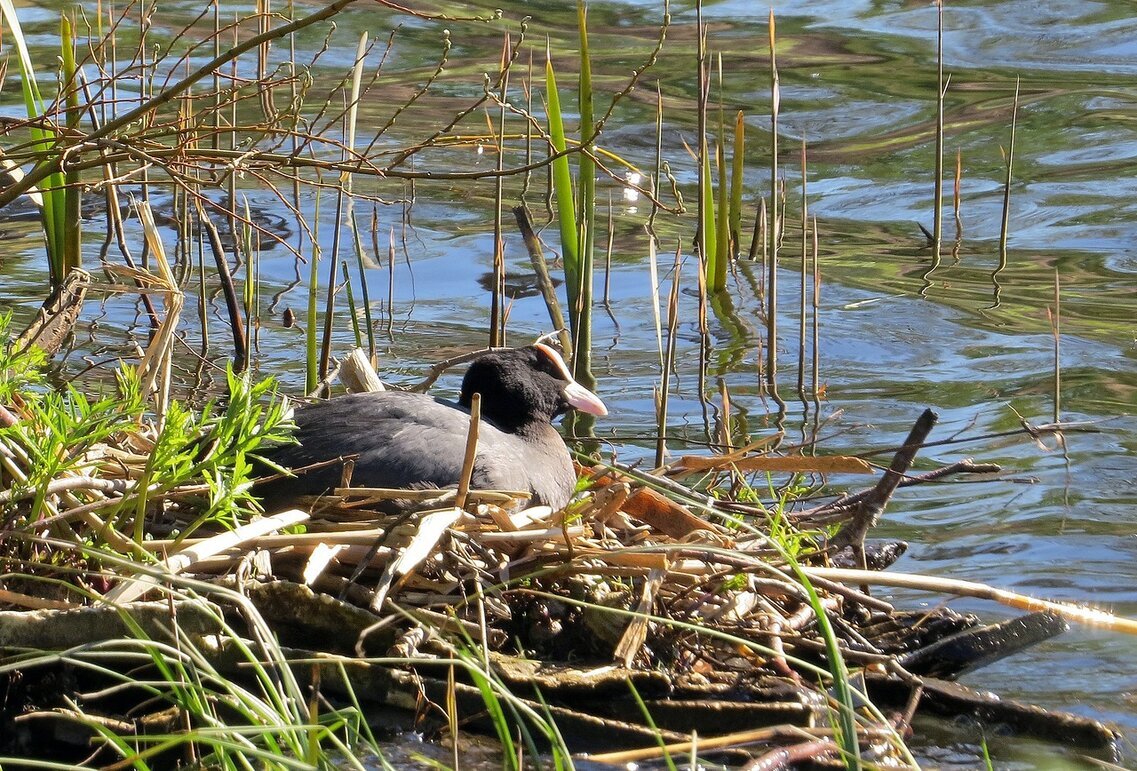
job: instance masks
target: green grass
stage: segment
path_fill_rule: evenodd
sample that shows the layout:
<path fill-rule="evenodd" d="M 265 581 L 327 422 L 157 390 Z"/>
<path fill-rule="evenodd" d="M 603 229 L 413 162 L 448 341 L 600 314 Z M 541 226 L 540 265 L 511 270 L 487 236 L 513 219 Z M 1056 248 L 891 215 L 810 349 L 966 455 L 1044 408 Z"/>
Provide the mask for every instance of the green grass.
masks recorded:
<path fill-rule="evenodd" d="M 265 621 L 247 599 L 235 591 L 163 575 L 173 583 L 164 590 L 168 601 L 195 618 L 192 628 L 180 629 L 177 613 L 171 616 L 167 639 L 154 639 L 125 608 L 118 614 L 129 635 L 52 652 L 12 654 L 0 659 L 0 677 L 19 672 L 26 681 L 37 678 L 41 667 L 69 666 L 91 681 L 106 683 L 103 694 L 134 694 L 150 713 L 176 710 L 175 729 L 144 733 L 124 732 L 98 712 L 77 701 L 65 699 L 70 708 L 56 718 L 86 728 L 97 737 L 92 746 L 101 748 L 99 766 L 105 767 L 108 754 L 124 765 L 143 770 L 168 767 L 172 758 L 191 759 L 202 767 L 225 769 L 261 769 L 364 768 L 358 757 L 362 747 L 382 758 L 354 695 L 344 705 L 326 706 L 308 698 L 305 686 L 294 678 L 292 666 Z M 111 551 L 93 550 L 88 554 L 129 573 L 139 568 Z M 239 609 L 244 625 L 232 626 L 216 601 Z M 34 764 L 26 758 L 0 758 L 0 764 L 18 768 Z M 198 625 L 204 621 L 217 632 L 216 636 L 202 635 Z M 97 694 L 84 701 L 98 703 Z M 65 544 L 40 544 L 60 548 Z"/>

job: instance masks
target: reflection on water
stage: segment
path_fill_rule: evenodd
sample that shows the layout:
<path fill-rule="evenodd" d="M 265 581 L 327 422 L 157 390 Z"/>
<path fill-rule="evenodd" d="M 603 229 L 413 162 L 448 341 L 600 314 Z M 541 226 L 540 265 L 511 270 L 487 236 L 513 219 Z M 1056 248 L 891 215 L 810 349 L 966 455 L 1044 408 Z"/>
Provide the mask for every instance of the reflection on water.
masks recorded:
<path fill-rule="evenodd" d="M 1096 432 L 1067 435 L 1067 452 L 1021 439 L 986 440 L 938 447 L 923 456 L 925 465 L 968 456 L 1003 464 L 1014 473 L 1001 482 L 951 482 L 900 491 L 879 530 L 913 544 L 898 569 L 984 581 L 1030 594 L 1094 603 L 1137 617 L 1137 422 L 1130 417 L 1137 395 L 1137 23 L 1127 2 L 1030 4 L 1009 1 L 950 4 L 945 11 L 949 169 L 958 147 L 962 157 L 962 242 L 934 265 L 917 223 L 931 227 L 935 10 L 922 3 L 785 2 L 778 6 L 786 185 L 791 213 L 797 205 L 796 143 L 804 132 L 810 147 L 810 208 L 820 228 L 822 432 L 831 453 L 895 445 L 926 405 L 941 412 L 934 438 L 979 436 L 1051 419 L 1054 345 L 1047 316 L 1056 270 L 1062 283 L 1062 418 L 1095 423 Z M 421 373 L 431 360 L 484 344 L 490 299 L 483 287 L 492 252 L 492 183 L 418 184 L 407 230 L 402 203 L 378 207 L 380 255 L 366 278 L 384 338 L 381 364 L 392 377 Z M 653 454 L 653 389 L 659 369 L 643 226 L 649 206 L 623 197 L 623 186 L 603 179 L 597 200 L 613 200 L 615 227 L 608 315 L 596 316 L 594 368 L 613 415 L 599 426 L 628 460 Z M 964 680 L 1004 694 L 1137 727 L 1137 646 L 1118 635 L 1079 629 Z M 641 169 L 654 168 L 654 77 L 667 104 L 665 150 L 676 178 L 688 185 L 696 174 L 682 144 L 694 137 L 691 11 L 676 7 L 667 51 L 651 77 L 614 115 L 603 141 Z M 711 49 L 724 51 L 725 106 L 746 109 L 750 141 L 746 193 L 750 206 L 769 191 L 765 8 L 744 0 L 710 3 Z M 731 311 L 713 318 L 709 390 L 721 378 L 730 389 L 734 422 L 755 434 L 771 429 L 773 403 L 758 388 L 764 324 L 757 266 L 739 266 Z M 306 297 L 292 285 L 306 273 L 284 247 L 266 242 L 261 267 L 265 298 L 257 364 L 297 388 L 304 331 L 281 323 L 286 307 L 302 318 Z M 594 66 L 601 84 L 618 84 L 652 47 L 661 9 L 647 0 L 628 4 L 592 2 Z M 694 265 L 683 262 L 677 377 L 671 379 L 671 448 L 706 440 L 712 421 L 699 397 Z M 496 61 L 500 26 L 460 27 L 447 96 L 400 117 L 394 138 L 412 140 L 480 88 L 480 72 Z M 4 301 L 28 309 L 41 298 L 44 267 L 33 222 L 5 216 Z M 90 307 L 91 330 L 82 335 L 69 367 L 112 356 L 139 320 L 137 303 L 111 297 Z M 782 395 L 792 394 L 797 340 L 799 225 L 791 214 L 782 251 Z M 509 330 L 517 343 L 549 327 L 544 305 L 527 291 L 528 259 L 519 238 L 509 235 L 505 253 L 517 287 L 509 306 Z M 440 25 L 415 22 L 402 35 L 390 77 L 405 90 L 421 82 L 437 60 Z M 1003 163 L 1016 75 L 1022 78 L 1008 253 L 1002 265 L 998 249 Z M 565 9 L 506 3 L 508 19 L 533 14 L 531 34 L 572 50 L 575 21 Z M 660 216 L 660 295 L 667 298 L 672 252 L 691 245 L 694 216 Z M 285 240 L 295 246 L 294 219 L 268 194 L 249 190 L 250 207 Z M 472 168 L 494 163 L 469 148 L 454 148 L 430 161 Z M 350 64 L 353 41 L 329 52 L 316 75 L 330 79 Z M 783 423 L 791 435 L 809 433 L 814 418 L 792 397 Z M 341 17 L 344 40 L 383 21 L 359 8 Z M 382 83 L 364 106 L 365 119 L 386 122 Z M 532 179 L 527 202 L 542 220 L 544 177 Z M 1005 611 L 973 600 L 952 605 L 996 620 Z M 29 28 L 53 29 L 55 13 L 28 11 Z M 391 228 L 398 248 L 392 271 L 385 250 Z M 163 14 L 194 13 L 188 4 L 166 4 Z M 394 183 L 379 194 L 397 200 L 408 191 Z M 903 594 L 897 602 L 926 603 L 941 599 Z M 207 370 L 186 376 L 191 384 L 214 376 Z M 211 295 L 215 329 L 224 330 Z M 948 211 L 944 235 L 955 233 Z M 555 226 L 542 234 L 554 245 Z"/>

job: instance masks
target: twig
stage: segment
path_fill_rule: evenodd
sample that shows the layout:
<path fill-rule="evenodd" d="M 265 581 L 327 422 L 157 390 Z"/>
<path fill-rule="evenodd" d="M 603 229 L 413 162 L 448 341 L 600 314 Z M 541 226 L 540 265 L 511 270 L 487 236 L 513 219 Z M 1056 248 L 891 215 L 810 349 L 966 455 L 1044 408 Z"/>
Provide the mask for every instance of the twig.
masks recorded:
<path fill-rule="evenodd" d="M 470 487 L 470 483 L 476 459 L 480 422 L 480 411 L 481 393 L 474 393 L 471 398 L 470 413 L 470 421 L 455 506 L 460 509 L 464 508 Z"/>
<path fill-rule="evenodd" d="M 550 277 L 539 239 L 532 225 L 527 207 L 520 205 L 513 209 L 517 224 L 529 254 L 537 279 L 537 283 L 549 312 L 550 320 L 559 337 L 562 350 L 568 352 L 572 350 L 571 342 L 553 283 Z"/>
<path fill-rule="evenodd" d="M 851 545 L 861 567 L 865 568 L 864 540 L 869 530 L 874 527 L 892 495 L 897 488 L 938 418 L 934 411 L 927 409 L 914 424 L 903 446 L 897 451 L 889 468 L 877 485 L 857 503 L 850 519 L 829 542 L 828 548 L 835 552 Z"/>
<path fill-rule="evenodd" d="M 241 372 L 246 367 L 248 353 L 248 344 L 239 303 L 223 245 L 216 227 L 203 208 L 199 204 L 198 211 L 200 224 L 206 231 L 217 270 L 217 274 L 225 300 L 233 341 L 236 364 L 235 369 Z"/>
<path fill-rule="evenodd" d="M 995 601 L 1006 606 L 1031 611 L 1048 611 L 1063 618 L 1095 627 L 1137 635 L 1137 620 L 1119 616 L 1098 609 L 1036 598 L 975 582 L 927 576 L 916 574 L 815 567 L 803 567 L 804 572 L 812 579 L 816 577 L 848 583 L 854 582 L 940 592 Z"/>
<path fill-rule="evenodd" d="M 80 475 L 52 479 L 45 486 L 42 491 L 44 495 L 51 495 L 70 490 L 92 490 L 107 494 L 124 493 L 132 487 L 132 482 L 124 479 L 103 479 Z M 0 491 L 0 505 L 35 497 L 40 492 L 36 489 L 27 489 L 21 490 L 11 489 Z"/>

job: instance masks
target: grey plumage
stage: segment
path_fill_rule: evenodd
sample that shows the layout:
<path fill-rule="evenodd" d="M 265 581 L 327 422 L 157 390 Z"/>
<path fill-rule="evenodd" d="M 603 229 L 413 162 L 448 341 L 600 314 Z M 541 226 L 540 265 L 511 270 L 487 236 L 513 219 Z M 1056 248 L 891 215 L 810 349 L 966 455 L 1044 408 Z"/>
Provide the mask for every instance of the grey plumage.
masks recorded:
<path fill-rule="evenodd" d="M 360 487 L 421 488 L 456 486 L 460 476 L 469 426 L 469 403 L 474 392 L 482 394 L 482 415 L 478 447 L 471 483 L 474 488 L 529 491 L 532 502 L 562 508 L 572 495 L 576 477 L 566 447 L 550 420 L 574 407 L 598 414 L 607 413 L 601 400 L 572 380 L 562 360 L 544 345 L 491 352 L 473 361 L 465 377 L 459 403 L 407 392 L 393 391 L 348 395 L 296 408 L 297 444 L 281 446 L 265 454 L 273 462 L 289 469 L 356 455 L 351 484 Z M 335 463 L 294 477 L 275 480 L 257 487 L 268 510 L 290 505 L 298 495 L 326 493 L 341 483 L 342 463 Z"/>

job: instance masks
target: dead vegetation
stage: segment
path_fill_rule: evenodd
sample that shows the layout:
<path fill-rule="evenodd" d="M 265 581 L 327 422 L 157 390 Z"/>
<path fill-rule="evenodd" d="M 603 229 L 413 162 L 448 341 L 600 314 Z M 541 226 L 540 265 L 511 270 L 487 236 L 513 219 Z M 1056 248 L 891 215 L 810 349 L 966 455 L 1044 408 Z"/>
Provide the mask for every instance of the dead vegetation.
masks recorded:
<path fill-rule="evenodd" d="M 956 676 L 1065 630 L 1060 614 L 1085 620 L 1088 611 L 995 593 L 986 596 L 1040 611 L 993 626 L 941 606 L 925 614 L 902 611 L 869 592 L 867 585 L 891 582 L 887 566 L 903 552 L 904 544 L 864 542 L 898 485 L 940 482 L 952 474 L 990 474 L 999 469 L 962 462 L 919 475 L 909 473 L 912 460 L 934 424 L 934 413 L 924 413 L 876 486 L 813 506 L 712 499 L 708 490 L 748 487 L 755 474 L 824 476 L 872 471 L 860 458 L 780 456 L 756 452 L 685 458 L 651 474 L 611 465 L 580 468 L 587 489 L 565 510 L 518 509 L 509 491 L 470 491 L 463 507 L 455 505 L 455 492 L 343 488 L 320 500 L 297 501 L 299 508 L 235 523 L 206 517 L 212 487 L 201 479 L 155 488 L 153 459 L 164 427 L 144 421 L 75 450 L 56 476 L 28 486 L 30 456 L 15 433 L 40 419 L 11 400 L 3 440 L 6 577 L 0 599 L 11 610 L 0 612 L 0 648 L 58 650 L 121 638 L 190 642 L 224 674 L 243 676 L 230 654 L 255 614 L 281 645 L 281 665 L 328 700 L 358 697 L 412 710 L 426 731 L 491 728 L 537 714 L 556 726 L 568 750 L 613 763 L 690 752 L 735 764 L 779 756 L 820 763 L 842 763 L 841 733 L 853 725 L 863 762 L 913 763 L 903 739 L 918 712 L 965 716 L 1031 736 L 1107 752 L 1117 737 L 1101 723 L 1010 702 L 950 682 Z M 37 714 L 77 720 L 74 709 L 19 700 L 38 679 L 33 667 L 5 705 L 4 722 L 34 734 Z M 373 504 L 392 497 L 418 500 L 413 514 L 379 515 Z M 141 733 L 169 722 L 162 702 L 130 724 Z M 494 713 L 484 683 L 510 694 L 513 718 Z M 208 433 L 185 437 L 199 460 L 220 450 Z M 961 591 L 931 578 L 908 576 L 932 590 Z M 103 730 L 121 718 L 103 717 Z"/>

